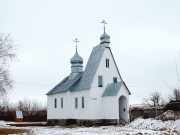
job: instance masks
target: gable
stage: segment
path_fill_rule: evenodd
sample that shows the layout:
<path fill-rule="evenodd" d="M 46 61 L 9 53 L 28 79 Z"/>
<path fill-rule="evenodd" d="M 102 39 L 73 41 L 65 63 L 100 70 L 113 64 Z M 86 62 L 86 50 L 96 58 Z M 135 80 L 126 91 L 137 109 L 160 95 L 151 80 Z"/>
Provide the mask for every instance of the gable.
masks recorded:
<path fill-rule="evenodd" d="M 117 82 L 121 82 L 122 80 L 122 79 L 117 66 L 115 60 L 111 51 L 110 47 L 105 47 L 105 49 L 102 56 L 101 60 L 99 64 L 95 75 L 94 76 L 93 82 L 92 83 L 92 87 L 98 87 L 98 76 L 102 76 L 103 78 L 103 87 L 105 87 L 109 84 L 113 83 L 113 78 L 117 78 Z M 108 61 L 108 68 L 107 65 L 107 59 Z"/>
<path fill-rule="evenodd" d="M 89 89 L 92 87 L 97 87 L 98 77 L 96 76 L 101 75 L 103 75 L 103 78 L 105 73 L 106 75 L 105 79 L 106 83 L 104 86 L 106 86 L 111 83 L 113 83 L 113 77 L 117 77 L 119 83 L 120 81 L 121 83 L 122 79 L 117 66 L 111 50 L 110 47 L 105 46 L 104 44 L 100 44 L 100 45 L 95 46 L 92 51 L 85 69 L 83 74 L 81 78 L 76 85 L 74 85 L 72 90 L 71 91 L 71 92 L 85 90 Z M 105 68 L 105 58 L 109 58 L 110 60 L 110 66 L 106 71 L 102 70 L 102 67 Z M 107 71 L 109 72 L 106 72 Z M 103 79 L 104 81 L 104 78 Z"/>

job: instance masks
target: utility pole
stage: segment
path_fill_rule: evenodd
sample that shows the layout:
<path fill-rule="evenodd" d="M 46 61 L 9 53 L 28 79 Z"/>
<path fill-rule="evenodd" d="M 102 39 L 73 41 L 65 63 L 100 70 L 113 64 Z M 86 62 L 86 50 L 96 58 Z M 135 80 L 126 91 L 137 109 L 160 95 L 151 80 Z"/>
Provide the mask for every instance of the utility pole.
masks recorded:
<path fill-rule="evenodd" d="M 157 101 L 155 101 L 155 105 L 156 111 L 156 118 L 157 116 Z"/>

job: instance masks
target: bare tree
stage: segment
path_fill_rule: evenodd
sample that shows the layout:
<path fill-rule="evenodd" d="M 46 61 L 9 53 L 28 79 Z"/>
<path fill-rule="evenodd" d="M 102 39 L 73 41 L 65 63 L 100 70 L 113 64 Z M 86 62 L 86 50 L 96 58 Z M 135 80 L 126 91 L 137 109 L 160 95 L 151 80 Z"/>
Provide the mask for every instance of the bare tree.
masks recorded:
<path fill-rule="evenodd" d="M 32 112 L 36 112 L 40 110 L 42 110 L 43 106 L 42 106 L 41 102 L 40 102 L 37 100 L 32 100 L 31 103 L 31 110 Z"/>
<path fill-rule="evenodd" d="M 171 102 L 171 100 L 175 101 L 180 100 L 180 89 L 176 89 L 176 88 L 172 90 L 172 94 L 170 96 L 169 94 L 169 99 Z"/>
<path fill-rule="evenodd" d="M 172 94 L 169 95 L 169 99 L 171 102 L 171 100 L 175 101 L 180 100 L 180 88 L 176 87 L 178 88 L 171 89 L 173 88 L 169 88 L 172 90 Z M 180 83 L 180 76 L 179 75 L 177 63 L 175 63 L 176 65 L 176 73 L 178 82 Z M 180 54 L 179 55 L 180 57 Z"/>
<path fill-rule="evenodd" d="M 156 103 L 159 107 L 161 105 L 165 105 L 166 103 L 165 99 L 161 97 L 161 94 L 160 93 L 156 91 L 157 92 L 151 93 L 149 98 L 144 98 L 143 101 L 144 106 L 145 105 L 152 106 L 156 106 Z"/>
<path fill-rule="evenodd" d="M 12 88 L 12 84 L 13 82 L 11 78 L 10 79 L 9 69 L 8 71 L 9 63 L 9 62 L 13 60 L 16 56 L 16 54 L 14 52 L 15 48 L 14 43 L 11 37 L 9 36 L 11 35 L 5 35 L 2 33 L 0 33 L 0 96 L 2 96 L 6 95 L 11 88 Z"/>
<path fill-rule="evenodd" d="M 178 81 L 180 84 L 180 77 L 178 71 L 177 63 L 175 63 L 176 65 L 176 72 Z"/>
<path fill-rule="evenodd" d="M 168 102 L 168 100 L 164 99 L 166 98 L 161 97 L 161 101 L 160 104 L 161 106 L 165 106 Z"/>
<path fill-rule="evenodd" d="M 47 116 L 47 111 L 46 106 L 43 106 L 41 102 L 37 100 L 33 100 L 25 99 L 23 100 L 19 100 L 19 101 L 17 105 L 17 109 L 22 111 L 23 112 L 24 120 L 27 121 L 45 121 Z"/>
<path fill-rule="evenodd" d="M 26 113 L 26 112 L 30 112 L 31 110 L 31 100 L 27 99 L 23 99 L 25 100 L 19 100 L 17 107 L 19 111 L 20 110 Z"/>

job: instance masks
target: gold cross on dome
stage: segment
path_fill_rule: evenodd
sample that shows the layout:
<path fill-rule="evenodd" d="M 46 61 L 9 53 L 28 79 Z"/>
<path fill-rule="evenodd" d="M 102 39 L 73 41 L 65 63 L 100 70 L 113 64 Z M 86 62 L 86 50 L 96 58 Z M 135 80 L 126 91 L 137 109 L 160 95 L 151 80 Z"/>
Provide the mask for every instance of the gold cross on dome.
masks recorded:
<path fill-rule="evenodd" d="M 77 43 L 81 41 L 78 41 L 77 37 L 74 41 L 73 39 L 73 42 L 76 42 L 76 53 L 77 51 Z"/>
<path fill-rule="evenodd" d="M 104 19 L 101 23 L 105 24 L 104 25 L 103 29 L 104 27 L 104 34 L 105 32 L 105 25 L 107 24 L 105 20 Z"/>

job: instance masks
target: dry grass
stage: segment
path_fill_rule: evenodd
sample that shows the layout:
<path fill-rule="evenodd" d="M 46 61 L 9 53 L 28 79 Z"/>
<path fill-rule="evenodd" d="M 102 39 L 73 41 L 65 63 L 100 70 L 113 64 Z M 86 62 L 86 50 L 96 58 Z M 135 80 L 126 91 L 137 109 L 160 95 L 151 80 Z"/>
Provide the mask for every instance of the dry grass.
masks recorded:
<path fill-rule="evenodd" d="M 1 128 L 0 131 L 0 135 L 1 135 L 5 134 L 3 135 L 10 134 L 19 134 L 26 133 L 30 133 L 30 130 L 24 129 L 17 129 L 5 128 Z"/>

